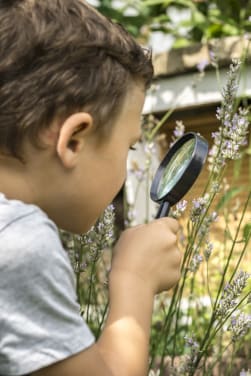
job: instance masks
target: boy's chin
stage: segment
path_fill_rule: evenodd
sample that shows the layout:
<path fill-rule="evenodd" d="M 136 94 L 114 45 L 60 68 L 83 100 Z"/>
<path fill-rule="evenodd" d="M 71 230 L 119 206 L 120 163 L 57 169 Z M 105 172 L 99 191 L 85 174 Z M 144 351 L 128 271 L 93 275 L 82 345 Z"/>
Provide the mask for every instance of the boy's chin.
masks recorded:
<path fill-rule="evenodd" d="M 87 233 L 95 224 L 98 218 L 93 221 L 87 224 L 88 223 L 74 224 L 69 224 L 63 228 L 62 228 L 63 230 L 77 235 L 81 235 Z"/>

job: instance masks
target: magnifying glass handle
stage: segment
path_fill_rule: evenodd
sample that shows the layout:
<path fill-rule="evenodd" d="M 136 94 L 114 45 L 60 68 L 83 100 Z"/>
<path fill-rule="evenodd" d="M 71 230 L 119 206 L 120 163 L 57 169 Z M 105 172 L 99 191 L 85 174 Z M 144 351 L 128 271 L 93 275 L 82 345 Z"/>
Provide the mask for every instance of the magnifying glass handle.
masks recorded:
<path fill-rule="evenodd" d="M 165 202 L 162 202 L 159 208 L 157 213 L 156 218 L 161 218 L 167 216 L 168 216 L 168 214 L 170 209 L 170 205 L 167 201 L 163 201 Z"/>

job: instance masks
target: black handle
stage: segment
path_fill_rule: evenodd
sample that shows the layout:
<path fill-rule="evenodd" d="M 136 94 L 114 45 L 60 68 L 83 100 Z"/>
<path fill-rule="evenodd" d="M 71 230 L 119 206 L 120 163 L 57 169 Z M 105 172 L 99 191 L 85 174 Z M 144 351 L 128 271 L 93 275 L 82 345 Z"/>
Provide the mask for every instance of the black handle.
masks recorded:
<path fill-rule="evenodd" d="M 170 209 L 170 205 L 167 201 L 163 201 L 160 205 L 160 206 L 157 213 L 156 218 L 161 218 L 167 216 L 168 216 L 169 211 Z"/>

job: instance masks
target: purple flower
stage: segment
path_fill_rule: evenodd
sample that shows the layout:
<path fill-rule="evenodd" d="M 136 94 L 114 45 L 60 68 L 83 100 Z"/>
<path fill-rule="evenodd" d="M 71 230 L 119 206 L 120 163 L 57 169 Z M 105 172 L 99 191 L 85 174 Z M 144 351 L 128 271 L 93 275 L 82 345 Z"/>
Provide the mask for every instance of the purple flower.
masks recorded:
<path fill-rule="evenodd" d="M 240 108 L 235 113 L 235 101 L 238 88 L 238 78 L 240 67 L 240 61 L 234 60 L 231 65 L 227 81 L 222 93 L 223 97 L 222 105 L 216 111 L 216 116 L 219 121 L 221 121 L 221 126 L 219 127 L 219 131 L 211 133 L 214 140 L 213 148 L 210 151 L 208 160 L 210 164 L 210 169 L 217 173 L 224 166 L 227 159 L 239 159 L 241 155 L 240 148 L 247 143 L 248 125 L 249 127 L 248 114 L 248 110 Z"/>
<path fill-rule="evenodd" d="M 251 315 L 248 315 L 242 312 L 234 315 L 233 316 L 230 321 L 230 327 L 227 329 L 230 330 L 232 333 L 232 341 L 235 342 L 238 340 L 239 340 L 246 335 L 251 327 Z"/>
<path fill-rule="evenodd" d="M 206 59 L 201 60 L 197 65 L 197 68 L 201 73 L 205 71 L 205 68 L 209 65 L 209 61 Z"/>
<path fill-rule="evenodd" d="M 173 132 L 172 141 L 170 144 L 170 147 L 172 147 L 172 146 L 179 138 L 183 136 L 185 131 L 185 127 L 182 121 L 176 121 L 176 126 Z"/>
<path fill-rule="evenodd" d="M 247 284 L 247 282 L 250 276 L 250 274 L 242 271 L 240 271 L 233 281 L 231 283 L 227 283 L 224 288 L 222 294 L 221 298 L 218 304 L 218 306 L 216 310 L 216 316 L 221 317 L 225 317 L 229 312 L 231 310 L 235 307 L 237 303 L 237 299 L 240 295 Z"/>

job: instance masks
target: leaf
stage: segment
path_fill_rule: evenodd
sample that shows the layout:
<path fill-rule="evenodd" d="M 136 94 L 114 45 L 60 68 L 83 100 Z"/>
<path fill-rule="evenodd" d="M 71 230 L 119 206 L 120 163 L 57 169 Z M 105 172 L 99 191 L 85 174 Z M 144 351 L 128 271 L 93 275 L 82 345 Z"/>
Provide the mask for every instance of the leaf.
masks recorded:
<path fill-rule="evenodd" d="M 205 35 L 206 39 L 216 38 L 221 36 L 222 34 L 222 25 L 220 24 L 211 24 L 205 31 Z"/>
<path fill-rule="evenodd" d="M 216 207 L 216 211 L 218 211 L 228 204 L 231 199 L 232 199 L 241 192 L 244 191 L 244 187 L 233 187 L 224 195 L 223 196 L 220 200 L 217 206 Z"/>
<path fill-rule="evenodd" d="M 178 39 L 177 39 L 173 45 L 173 48 L 181 48 L 186 47 L 190 45 L 191 45 L 191 41 L 189 39 L 185 38 L 180 38 Z"/>
<path fill-rule="evenodd" d="M 240 32 L 239 28 L 237 26 L 229 24 L 225 24 L 222 29 L 223 33 L 230 36 L 238 35 Z"/>
<path fill-rule="evenodd" d="M 204 14 L 203 13 L 196 10 L 192 12 L 192 19 L 194 24 L 196 25 L 201 24 L 206 22 L 206 18 Z"/>
<path fill-rule="evenodd" d="M 196 10 L 196 6 L 195 5 L 192 1 L 188 0 L 145 0 L 144 4 L 147 6 L 151 6 L 160 5 L 160 4 L 164 6 L 168 6 L 173 4 L 174 6 L 179 5 Z"/>
<path fill-rule="evenodd" d="M 250 240 L 251 236 L 251 224 L 247 224 L 244 226 L 243 233 L 243 237 L 245 242 L 248 242 Z"/>

